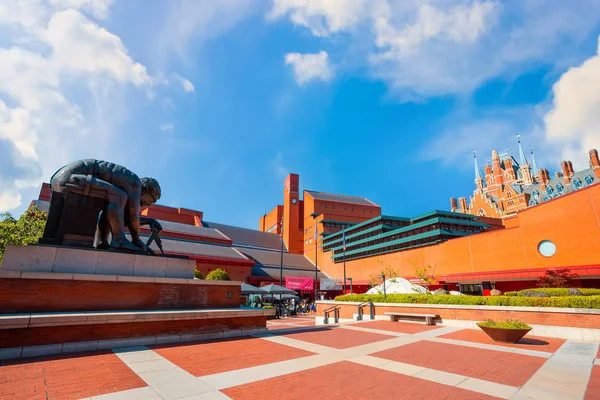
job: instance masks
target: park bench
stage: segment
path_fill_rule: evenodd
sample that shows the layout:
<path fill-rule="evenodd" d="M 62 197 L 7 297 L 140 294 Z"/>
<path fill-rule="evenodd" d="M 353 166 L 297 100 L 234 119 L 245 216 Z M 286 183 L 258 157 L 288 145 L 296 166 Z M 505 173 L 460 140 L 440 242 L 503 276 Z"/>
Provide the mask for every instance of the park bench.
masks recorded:
<path fill-rule="evenodd" d="M 400 317 L 409 317 L 413 318 L 416 317 L 420 318 L 424 318 L 427 325 L 434 325 L 434 319 L 438 316 L 435 314 L 418 314 L 398 312 L 386 312 L 383 314 L 391 316 L 390 317 L 390 321 L 395 322 L 393 321 L 397 321 Z"/>

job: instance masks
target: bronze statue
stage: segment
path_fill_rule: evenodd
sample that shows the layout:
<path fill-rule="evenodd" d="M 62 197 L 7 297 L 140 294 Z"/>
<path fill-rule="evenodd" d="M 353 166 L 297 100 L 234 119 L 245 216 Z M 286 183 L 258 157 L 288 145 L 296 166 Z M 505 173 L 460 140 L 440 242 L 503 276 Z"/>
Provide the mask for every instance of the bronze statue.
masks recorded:
<path fill-rule="evenodd" d="M 99 248 L 111 248 L 154 253 L 140 240 L 139 231 L 141 225 L 150 225 L 151 230 L 159 232 L 163 229 L 155 219 L 139 216 L 140 206 L 148 206 L 155 203 L 161 196 L 161 189 L 157 181 L 152 178 L 141 178 L 123 166 L 110 162 L 92 159 L 86 159 L 73 162 L 63 167 L 54 174 L 50 182 L 52 192 L 64 196 L 71 192 L 80 196 L 106 200 L 106 204 L 102 209 L 98 225 L 100 232 L 100 239 Z M 125 235 L 125 225 L 131 234 L 131 242 Z M 109 234 L 113 237 L 109 243 Z"/>

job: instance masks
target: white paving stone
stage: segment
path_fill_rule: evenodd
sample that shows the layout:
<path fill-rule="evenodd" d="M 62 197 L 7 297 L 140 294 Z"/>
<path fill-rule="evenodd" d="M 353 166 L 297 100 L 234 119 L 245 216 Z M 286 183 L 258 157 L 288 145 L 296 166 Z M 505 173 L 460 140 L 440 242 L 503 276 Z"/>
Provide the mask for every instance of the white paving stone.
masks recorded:
<path fill-rule="evenodd" d="M 171 368 L 173 369 L 157 370 L 155 371 L 138 373 L 141 379 L 143 379 L 147 384 L 151 386 L 159 384 L 177 381 L 186 379 L 190 377 L 190 374 L 180 368 Z"/>
<path fill-rule="evenodd" d="M 488 381 L 483 380 L 475 378 L 468 378 L 457 386 L 457 387 L 468 390 L 477 392 L 504 399 L 510 399 L 518 392 L 519 388 Z"/>
<path fill-rule="evenodd" d="M 134 347 L 127 347 L 115 349 L 113 351 L 124 363 L 129 365 L 134 363 L 145 362 L 153 360 L 164 360 L 164 358 L 157 353 L 151 350 L 144 346 L 138 346 Z"/>
<path fill-rule="evenodd" d="M 175 368 L 179 368 L 175 364 L 165 359 L 156 359 L 147 361 L 131 363 L 127 364 L 129 368 L 133 370 L 138 375 L 142 373 L 149 372 L 166 370 Z"/>
<path fill-rule="evenodd" d="M 232 399 L 221 392 L 217 391 L 212 391 L 214 392 L 211 392 L 195 395 L 188 397 L 181 398 L 180 400 L 223 400 Z"/>
<path fill-rule="evenodd" d="M 191 377 L 186 379 L 158 384 L 151 386 L 164 400 L 173 400 L 209 392 L 214 392 L 214 388 L 194 377 Z"/>
<path fill-rule="evenodd" d="M 451 386 L 456 386 L 465 381 L 468 377 L 464 376 L 443 371 L 436 370 L 432 369 L 426 369 L 426 370 L 419 372 L 413 376 L 423 379 Z"/>
<path fill-rule="evenodd" d="M 503 352 L 534 356 L 546 358 L 550 358 L 553 354 L 553 353 L 531 350 L 516 348 L 505 346 L 500 346 L 488 344 L 478 343 L 459 340 L 442 338 L 432 338 L 431 341 L 468 347 L 478 348 Z"/>
<path fill-rule="evenodd" d="M 92 397 L 91 400 L 164 400 L 161 396 L 150 387 L 146 387 L 142 388 L 138 388 L 104 395 Z"/>
<path fill-rule="evenodd" d="M 569 400 L 582 399 L 585 393 L 598 348 L 598 343 L 567 340 L 557 351 L 526 383 L 516 395 L 543 400 Z"/>

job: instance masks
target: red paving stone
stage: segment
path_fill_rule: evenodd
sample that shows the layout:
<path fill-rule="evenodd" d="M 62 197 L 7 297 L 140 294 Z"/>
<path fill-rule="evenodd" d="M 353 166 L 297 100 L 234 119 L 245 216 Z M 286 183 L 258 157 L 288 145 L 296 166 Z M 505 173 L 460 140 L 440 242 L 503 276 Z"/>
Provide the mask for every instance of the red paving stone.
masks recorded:
<path fill-rule="evenodd" d="M 150 346 L 154 351 L 183 369 L 195 376 L 202 376 L 241 369 L 313 355 L 314 353 L 256 338 L 246 338 L 217 341 L 210 341 L 194 344 L 179 344 L 159 346 Z"/>
<path fill-rule="evenodd" d="M 585 396 L 584 400 L 595 400 L 600 399 L 600 366 L 594 365 L 592 371 Z"/>
<path fill-rule="evenodd" d="M 353 326 L 366 328 L 371 329 L 385 330 L 395 332 L 411 334 L 423 332 L 440 328 L 437 326 L 433 326 L 422 324 L 411 323 L 403 322 L 379 321 L 370 321 L 362 323 L 352 324 Z"/>
<path fill-rule="evenodd" d="M 33 400 L 74 399 L 85 398 L 147 386 L 145 382 L 140 378 L 111 351 L 89 353 L 67 354 L 20 360 L 14 360 L 0 362 L 0 399 L 22 399 Z"/>
<path fill-rule="evenodd" d="M 426 341 L 421 341 L 411 344 L 371 354 L 373 356 L 420 366 L 513 386 L 521 386 L 548 360 L 544 358 L 504 352 Z"/>
<path fill-rule="evenodd" d="M 394 338 L 395 336 L 364 332 L 353 330 L 338 328 L 323 328 L 321 329 L 314 329 L 310 331 L 306 331 L 285 333 L 284 336 L 303 341 L 315 344 L 322 345 L 338 349 L 344 349 L 352 347 Z"/>
<path fill-rule="evenodd" d="M 249 400 L 273 398 L 274 390 L 276 390 L 275 398 L 290 400 L 303 400 L 307 398 L 355 400 L 361 399 L 394 400 L 403 399 L 412 400 L 427 399 L 465 400 L 496 399 L 485 395 L 412 377 L 349 362 L 340 362 L 329 365 L 222 390 L 228 396 L 235 400 Z"/>
<path fill-rule="evenodd" d="M 565 343 L 565 339 L 530 336 L 523 338 L 520 342 L 515 344 L 511 343 L 494 342 L 487 334 L 480 330 L 466 329 L 463 330 L 440 336 L 442 338 L 453 339 L 485 344 L 491 344 L 499 346 L 511 347 L 539 351 L 549 352 L 553 353 Z"/>

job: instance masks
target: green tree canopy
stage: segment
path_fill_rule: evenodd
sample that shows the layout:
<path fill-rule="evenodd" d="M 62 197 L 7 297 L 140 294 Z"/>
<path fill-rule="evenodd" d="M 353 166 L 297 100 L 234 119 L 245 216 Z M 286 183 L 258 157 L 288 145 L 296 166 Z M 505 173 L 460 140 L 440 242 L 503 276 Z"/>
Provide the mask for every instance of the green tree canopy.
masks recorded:
<path fill-rule="evenodd" d="M 200 280 L 204 279 L 203 275 L 202 274 L 197 268 L 196 266 L 194 269 L 194 276 L 195 278 Z"/>
<path fill-rule="evenodd" d="M 206 280 L 223 280 L 227 281 L 231 280 L 228 274 L 225 270 L 218 268 L 213 271 L 212 271 L 206 276 Z"/>
<path fill-rule="evenodd" d="M 38 239 L 42 237 L 45 226 L 47 214 L 33 207 L 25 211 L 17 220 L 9 213 L 0 213 L 0 264 L 8 244 L 23 245 L 37 243 Z"/>

